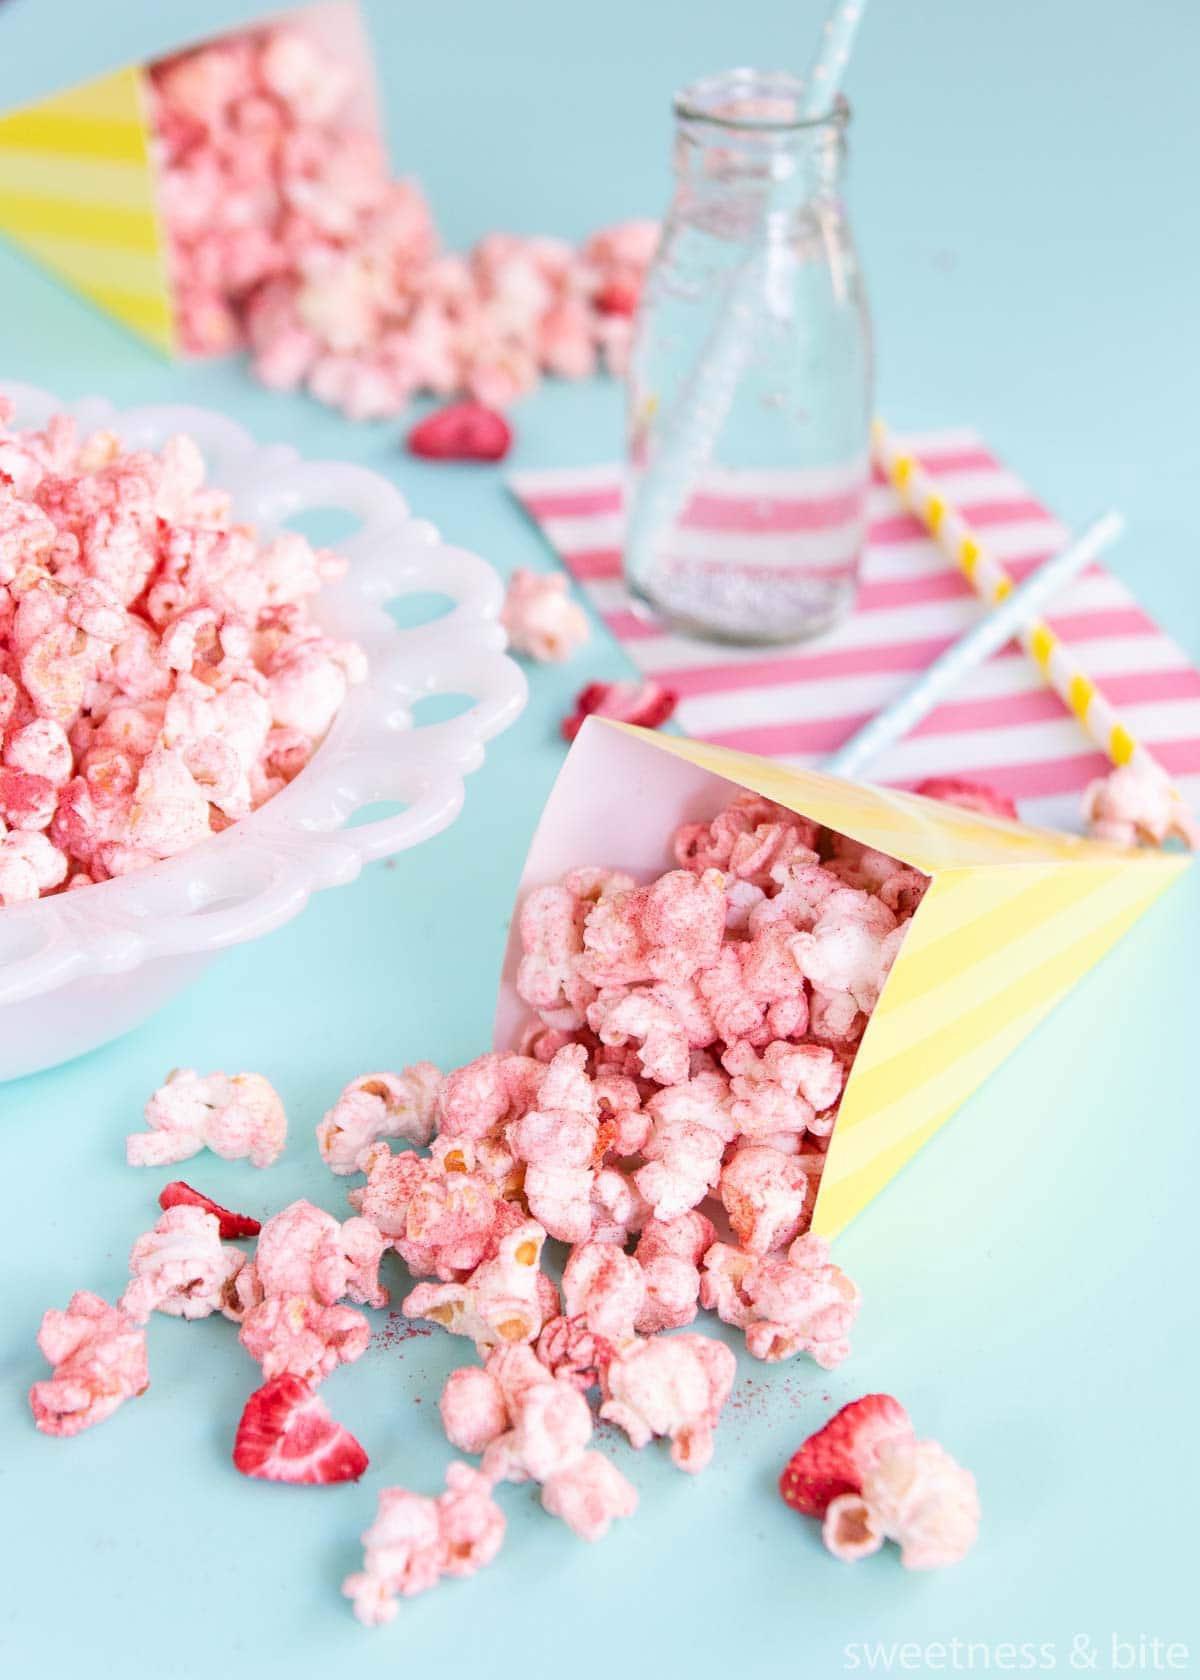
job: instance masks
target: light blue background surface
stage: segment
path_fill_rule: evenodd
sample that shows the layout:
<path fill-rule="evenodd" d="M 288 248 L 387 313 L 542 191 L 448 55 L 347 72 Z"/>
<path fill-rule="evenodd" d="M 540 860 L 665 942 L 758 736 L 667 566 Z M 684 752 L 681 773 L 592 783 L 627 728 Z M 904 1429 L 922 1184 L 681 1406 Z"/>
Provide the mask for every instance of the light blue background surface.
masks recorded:
<path fill-rule="evenodd" d="M 492 1570 L 405 1605 L 390 1631 L 362 1631 L 336 1592 L 384 1484 L 436 1491 L 449 1455 L 433 1408 L 442 1377 L 471 1350 L 439 1335 L 377 1349 L 327 1383 L 324 1396 L 373 1456 L 363 1485 L 307 1492 L 244 1482 L 227 1461 L 232 1431 L 255 1374 L 225 1323 L 151 1325 L 152 1389 L 103 1427 L 66 1444 L 34 1434 L 23 1392 L 44 1369 L 32 1341 L 41 1311 L 81 1286 L 116 1295 L 132 1237 L 151 1222 L 161 1175 L 126 1169 L 120 1140 L 171 1065 L 262 1069 L 287 1099 L 293 1141 L 270 1174 L 205 1158 L 181 1169 L 228 1203 L 261 1214 L 302 1193 L 338 1209 L 341 1189 L 317 1162 L 311 1129 L 347 1077 L 424 1055 L 448 1067 L 485 1047 L 504 929 L 525 846 L 562 755 L 554 726 L 579 684 L 626 668 L 602 632 L 570 668 L 535 672 L 531 706 L 470 784 L 465 816 L 447 835 L 320 898 L 291 926 L 222 958 L 193 990 L 119 1045 L 2 1091 L 4 1322 L 0 1346 L 0 1672 L 6 1675 L 282 1675 L 540 1673 L 837 1676 L 850 1641 L 901 1644 L 971 1639 L 974 1672 L 1020 1664 L 1002 1645 L 1050 1642 L 1029 1659 L 1071 1673 L 1073 1651 L 1112 1673 L 1110 1637 L 1200 1643 L 1195 1607 L 1195 1006 L 1196 873 L 1173 890 L 843 1238 L 839 1257 L 865 1293 L 853 1358 L 837 1373 L 742 1364 L 711 1472 L 693 1481 L 657 1451 L 612 1450 L 642 1492 L 641 1512 L 591 1549 L 536 1509 L 529 1489 L 508 1489 L 509 1540 Z M 854 207 L 879 329 L 882 409 L 897 429 L 972 422 L 1069 521 L 1116 501 L 1132 530 L 1113 563 L 1195 656 L 1200 656 L 1195 429 L 1199 10 L 1185 0 L 877 1 L 854 65 Z M 733 62 L 802 60 L 818 22 L 813 1 L 622 0 L 425 6 L 375 3 L 366 8 L 379 49 L 394 156 L 423 179 L 450 242 L 502 226 L 572 234 L 664 203 L 672 86 Z M 172 398 L 226 408 L 263 437 L 366 463 L 395 477 L 416 508 L 502 569 L 550 562 L 490 470 L 421 467 L 396 451 L 396 426 L 354 427 L 301 400 L 268 396 L 230 366 L 172 369 L 0 247 L 0 373 L 123 403 Z M 981 1544 L 965 1565 L 938 1576 L 906 1576 L 892 1552 L 845 1569 L 773 1495 L 781 1462 L 836 1403 L 884 1388 L 978 1474 L 985 1515 Z M 95 6 L 83 0 L 11 0 L 0 8 L 0 108 L 254 13 L 236 0 Z M 573 464 L 617 453 L 619 394 L 602 384 L 545 389 L 521 408 L 515 465 Z"/>

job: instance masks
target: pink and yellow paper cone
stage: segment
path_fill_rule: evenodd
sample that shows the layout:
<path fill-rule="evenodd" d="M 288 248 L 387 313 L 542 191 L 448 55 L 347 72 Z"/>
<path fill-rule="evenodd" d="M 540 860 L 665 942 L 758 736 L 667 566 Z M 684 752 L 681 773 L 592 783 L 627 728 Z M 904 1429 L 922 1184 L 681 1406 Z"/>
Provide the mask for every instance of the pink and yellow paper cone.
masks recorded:
<path fill-rule="evenodd" d="M 178 347 L 164 233 L 159 213 L 143 66 L 127 66 L 0 117 L 0 234 L 102 310 L 159 350 L 173 355 Z M 313 4 L 266 16 L 260 22 L 287 23 L 335 54 L 354 76 L 356 122 L 378 128 L 377 102 L 368 41 L 354 0 L 319 0 Z M 202 43 L 180 40 L 175 50 Z"/>
<path fill-rule="evenodd" d="M 929 874 L 933 881 L 919 907 L 861 1044 L 830 1145 L 812 1226 L 829 1236 L 845 1227 L 1188 865 L 1186 855 L 1124 849 L 982 815 L 892 789 L 870 787 L 693 741 L 594 721 L 585 724 L 552 791 L 527 857 L 519 892 L 552 881 L 580 863 L 604 864 L 645 876 L 667 868 L 670 836 L 680 822 L 710 819 L 739 787 L 753 790 Z M 505 958 L 495 1028 L 496 1047 L 511 1048 L 529 1012 L 514 990 L 519 944 L 514 932 Z"/>

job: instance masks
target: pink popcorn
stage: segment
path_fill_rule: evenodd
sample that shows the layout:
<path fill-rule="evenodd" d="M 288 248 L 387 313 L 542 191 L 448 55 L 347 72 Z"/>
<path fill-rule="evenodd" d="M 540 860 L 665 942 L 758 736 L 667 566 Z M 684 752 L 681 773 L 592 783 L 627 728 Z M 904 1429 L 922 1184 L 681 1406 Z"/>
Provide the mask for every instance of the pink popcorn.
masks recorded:
<path fill-rule="evenodd" d="M 376 1145 L 366 1158 L 367 1185 L 351 1199 L 391 1242 L 414 1275 L 432 1275 L 446 1281 L 469 1275 L 483 1259 L 493 1254 L 502 1235 L 522 1221 L 519 1212 L 499 1197 L 497 1185 L 485 1173 L 471 1171 L 466 1156 L 470 1141 L 438 1140 L 445 1145 L 441 1158 L 424 1159 L 409 1151 L 393 1157 L 384 1144 Z"/>
<path fill-rule="evenodd" d="M 580 972 L 584 925 L 596 905 L 635 888 L 632 877 L 618 872 L 592 869 L 572 871 L 561 884 L 534 889 L 522 904 L 519 923 L 523 954 L 517 977 L 517 990 L 551 1028 L 571 1032 L 583 1026 L 588 1006 L 596 997 L 597 987 Z"/>
<path fill-rule="evenodd" d="M 0 832 L 0 906 L 31 901 L 62 883 L 67 878 L 68 858 L 41 833 L 17 829 L 6 833 Z"/>
<path fill-rule="evenodd" d="M 593 1081 L 599 1119 L 599 1136 L 604 1152 L 626 1157 L 640 1152 L 649 1134 L 651 1119 L 642 1106 L 641 1092 L 635 1079 L 612 1070 L 600 1069 Z"/>
<path fill-rule="evenodd" d="M 735 848 L 765 824 L 772 828 L 791 827 L 797 835 L 797 846 L 811 851 L 817 836 L 817 825 L 759 795 L 747 791 L 741 793 L 709 823 L 689 823 L 677 830 L 673 844 L 674 855 L 680 866 L 698 873 L 710 868 L 730 870 Z M 747 880 L 754 872 L 752 867 L 748 876 L 732 869 Z M 747 860 L 750 853 L 743 851 L 740 856 Z"/>
<path fill-rule="evenodd" d="M 592 1542 L 602 1539 L 614 1519 L 633 1515 L 637 1509 L 638 1495 L 630 1483 L 604 1455 L 596 1451 L 587 1451 L 548 1480 L 542 1489 L 542 1505 L 549 1514 L 559 1517 L 579 1538 Z"/>
<path fill-rule="evenodd" d="M 838 1099 L 844 1082 L 844 1066 L 828 1046 L 774 1042 L 760 1056 L 743 1040 L 727 1050 L 722 1062 L 730 1076 L 730 1116 L 743 1137 L 759 1138 L 786 1133 L 802 1134 L 813 1127 L 818 1113 L 829 1109 Z"/>
<path fill-rule="evenodd" d="M 682 1083 L 656 1093 L 646 1104 L 653 1126 L 643 1150 L 647 1162 L 633 1174 L 636 1184 L 658 1220 L 671 1220 L 695 1207 L 718 1181 L 725 1146 L 736 1136 L 737 1126 L 731 1114 L 729 1082 L 721 1072 L 709 1069 Z"/>
<path fill-rule="evenodd" d="M 672 1461 L 680 1468 L 694 1473 L 707 1468 L 713 1453 L 713 1433 L 736 1374 L 736 1360 L 730 1349 L 720 1342 L 696 1333 L 640 1340 L 618 1353 L 605 1369 L 600 1416 L 620 1426 L 638 1450 L 655 1436 L 670 1439 Z"/>
<path fill-rule="evenodd" d="M 649 1205 L 638 1186 L 633 1171 L 603 1166 L 592 1177 L 590 1241 L 624 1245 L 630 1236 L 640 1231 L 650 1213 Z"/>
<path fill-rule="evenodd" d="M 439 1397 L 439 1409 L 444 1430 L 450 1443 L 460 1450 L 472 1454 L 480 1454 L 509 1428 L 510 1420 L 507 1402 L 501 1385 L 490 1371 L 481 1367 L 462 1367 L 450 1373 Z"/>
<path fill-rule="evenodd" d="M 700 1259 L 715 1241 L 715 1230 L 710 1220 L 701 1212 L 693 1209 L 668 1220 L 653 1218 L 644 1225 L 633 1257 L 641 1268 L 645 1286 L 645 1300 L 634 1327 L 641 1335 L 652 1335 L 662 1330 L 680 1328 L 695 1320 L 700 1289 Z"/>
<path fill-rule="evenodd" d="M 61 787 L 69 778 L 73 769 L 72 748 L 68 737 L 61 724 L 47 718 L 36 718 L 4 737 L 3 761 L 6 766 L 49 781 L 55 787 Z"/>
<path fill-rule="evenodd" d="M 585 1242 L 575 1247 L 564 1269 L 561 1286 L 564 1315 L 571 1319 L 583 1317 L 589 1331 L 617 1347 L 633 1338 L 635 1325 L 646 1306 L 646 1281 L 637 1260 L 628 1256 L 617 1243 Z"/>
<path fill-rule="evenodd" d="M 401 1487 L 382 1490 L 375 1522 L 363 1535 L 365 1569 L 344 1579 L 342 1592 L 352 1600 L 356 1617 L 366 1626 L 384 1625 L 396 1617 L 396 1596 L 411 1597 L 436 1585 L 441 1575 L 440 1526 L 436 1500 L 411 1493 Z"/>
<path fill-rule="evenodd" d="M 529 1382 L 515 1402 L 510 1404 L 510 1427 L 486 1447 L 482 1461 L 483 1472 L 494 1479 L 512 1481 L 535 1480 L 543 1484 L 578 1459 L 592 1438 L 592 1415 L 584 1395 L 571 1383 L 555 1378 L 534 1359 L 538 1378 Z"/>
<path fill-rule="evenodd" d="M 509 581 L 501 616 L 512 651 L 540 662 L 561 663 L 587 641 L 589 633 L 586 615 L 569 594 L 568 580 L 563 573 L 539 574 L 519 567 Z"/>
<path fill-rule="evenodd" d="M 579 251 L 552 239 L 491 235 L 465 259 L 439 256 L 430 212 L 413 183 L 389 180 L 378 141 L 356 125 L 350 70 L 285 25 L 197 49 L 152 68 L 151 101 L 159 159 L 159 189 L 181 332 L 188 349 L 206 354 L 249 341 L 259 376 L 285 389 L 305 379 L 313 393 L 361 417 L 398 412 L 415 389 L 464 390 L 482 402 L 507 403 L 535 383 L 540 371 L 579 379 L 592 373 L 599 350 L 614 368 L 627 352 L 630 320 L 652 248 L 641 223 L 606 231 Z"/>
<path fill-rule="evenodd" d="M 548 1320 L 540 1333 L 536 1347 L 537 1357 L 552 1375 L 568 1381 L 583 1393 L 600 1383 L 604 1366 L 612 1356 L 613 1350 L 609 1343 L 592 1331 L 584 1316 L 570 1317 L 559 1315 Z"/>
<path fill-rule="evenodd" d="M 1169 838 L 1176 838 L 1191 850 L 1200 849 L 1200 826 L 1180 796 L 1172 789 L 1166 775 L 1156 767 L 1133 761 L 1090 783 L 1083 796 L 1082 813 L 1093 837 L 1119 845 L 1161 845 Z"/>
<path fill-rule="evenodd" d="M 516 1160 L 528 1163 L 524 1176 L 524 1194 L 530 1210 L 550 1235 L 565 1241 L 578 1242 L 589 1236 L 593 1223 L 592 1192 L 594 1173 L 591 1166 L 598 1140 L 598 1105 L 586 1068 L 586 1051 L 582 1046 L 572 1045 L 560 1049 L 546 1069 L 539 1088 L 538 1105 L 505 1127 L 505 1139 Z"/>
<path fill-rule="evenodd" d="M 546 1320 L 558 1312 L 557 1291 L 538 1265 L 546 1233 L 535 1221 L 526 1221 L 507 1233 L 500 1241 L 495 1256 L 479 1264 L 466 1280 L 451 1283 L 418 1285 L 403 1301 L 403 1310 L 408 1317 L 423 1317 L 448 1329 L 451 1333 L 471 1337 L 481 1351 L 496 1344 L 534 1341 Z"/>
<path fill-rule="evenodd" d="M 386 1246 L 385 1238 L 369 1219 L 356 1216 L 343 1223 L 305 1200 L 299 1200 L 264 1222 L 253 1258 L 258 1287 L 266 1298 L 305 1295 L 326 1306 L 345 1299 L 378 1308 L 387 1305 L 388 1294 L 378 1281 L 379 1264 Z"/>
<path fill-rule="evenodd" d="M 745 1330 L 747 1349 L 757 1358 L 776 1363 L 805 1350 L 825 1369 L 834 1369 L 849 1353 L 848 1337 L 861 1299 L 856 1287 L 829 1259 L 829 1242 L 811 1232 L 795 1238 L 785 1256 L 759 1257 L 717 1242 L 704 1256 L 700 1298 L 702 1306 L 716 1311 L 723 1321 Z"/>
<path fill-rule="evenodd" d="M 439 1097 L 438 1129 L 441 1134 L 476 1139 L 495 1134 L 511 1119 L 519 1117 L 536 1104 L 546 1067 L 531 1057 L 491 1053 L 481 1056 L 447 1076 Z"/>
<path fill-rule="evenodd" d="M 569 1032 L 583 1025 L 587 1005 L 594 999 L 596 989 L 577 975 L 577 962 L 582 953 L 583 920 L 588 907 L 564 886 L 549 886 L 533 890 L 521 906 L 519 926 L 523 953 L 517 974 L 517 989 L 521 997 L 538 1011 L 543 1021 Z"/>
<path fill-rule="evenodd" d="M 648 887 L 603 894 L 587 915 L 583 939 L 585 950 L 580 971 L 599 988 L 621 988 L 652 980 L 686 981 L 718 960 L 725 932 L 724 878 L 717 870 L 707 870 L 697 876 L 686 870 L 675 870 L 660 877 Z"/>
<path fill-rule="evenodd" d="M 492 1486 L 490 1479 L 471 1467 L 463 1464 L 451 1464 L 446 1471 L 447 1490 L 438 1499 L 443 1574 L 460 1578 L 469 1576 L 492 1561 L 501 1548 L 505 1530 L 505 1520 L 502 1512 L 491 1496 Z"/>
<path fill-rule="evenodd" d="M 843 888 L 827 897 L 810 932 L 799 932 L 790 945 L 798 967 L 814 987 L 826 994 L 845 994 L 862 1011 L 869 1014 L 875 1007 L 904 933 L 904 927 L 881 900 L 850 888 Z"/>
<path fill-rule="evenodd" d="M 305 1294 L 271 1296 L 246 1308 L 239 1338 L 244 1348 L 261 1366 L 266 1380 L 289 1372 L 314 1386 L 331 1374 L 341 1364 L 356 1361 L 366 1350 L 371 1332 L 363 1313 L 341 1305 L 323 1305 Z"/>
<path fill-rule="evenodd" d="M 493 1435 L 484 1448 L 482 1471 L 487 1480 L 537 1481 L 542 1484 L 542 1504 L 547 1511 L 562 1518 L 577 1535 L 590 1541 L 602 1538 L 614 1518 L 634 1513 L 637 1493 L 603 1456 L 587 1447 L 592 1437 L 592 1415 L 579 1385 L 567 1376 L 554 1376 L 527 1346 L 496 1347 L 489 1355 L 483 1375 L 490 1387 L 486 1392 L 474 1383 L 471 1403 L 480 1409 L 469 1424 L 456 1423 L 465 1438 L 482 1439 L 485 1425 L 503 1408 L 507 1420 L 503 1432 Z M 446 1388 L 458 1387 L 464 1373 L 454 1373 Z M 449 1403 L 452 1420 L 460 1397 L 456 1393 Z"/>
<path fill-rule="evenodd" d="M 0 411 L 0 458 L 7 462 L 0 508 L 0 704 L 4 734 L 0 771 L 0 822 L 22 831 L 47 832 L 66 866 L 38 881 L 36 895 L 107 879 L 173 856 L 251 812 L 304 766 L 349 684 L 363 677 L 362 655 L 320 637 L 308 615 L 308 598 L 344 569 L 335 557 L 317 552 L 296 532 L 261 544 L 251 528 L 233 524 L 227 496 L 204 486 L 204 459 L 189 438 L 170 438 L 158 453 L 128 451 L 108 432 L 80 441 L 69 417 L 55 417 L 41 433 L 10 430 L 6 404 Z M 7 901 L 30 897 L 29 872 L 11 861 L 2 870 Z M 289 744 L 281 757 L 278 731 L 286 727 Z"/>
<path fill-rule="evenodd" d="M 752 1254 L 764 1255 L 791 1242 L 800 1231 L 807 1201 L 807 1177 L 797 1158 L 760 1144 L 750 1144 L 739 1147 L 724 1166 L 718 1183 L 718 1194 L 742 1249 Z"/>
<path fill-rule="evenodd" d="M 372 1146 L 382 1138 L 401 1138 L 419 1147 L 427 1145 L 434 1130 L 437 1102 L 443 1078 L 433 1063 L 419 1062 L 403 1070 L 402 1074 L 382 1073 L 363 1075 L 347 1084 L 338 1101 L 317 1126 L 317 1144 L 322 1157 L 335 1174 L 347 1175 L 363 1169 L 361 1163 Z"/>
<path fill-rule="evenodd" d="M 840 1495 L 831 1501 L 824 1518 L 823 1537 L 827 1548 L 842 1561 L 855 1561 L 879 1549 L 887 1538 L 900 1544 L 902 1565 L 912 1570 L 945 1567 L 961 1560 L 976 1542 L 981 1509 L 974 1477 L 957 1464 L 937 1442 L 898 1439 L 884 1441 L 878 1448 L 873 1466 L 863 1475 L 861 1492 Z"/>
<path fill-rule="evenodd" d="M 604 1045 L 621 1047 L 633 1042 L 637 1047 L 637 1060 L 644 1076 L 662 1085 L 675 1085 L 688 1078 L 690 1047 L 688 1033 L 676 1010 L 653 990 L 616 987 L 603 990 L 587 1010 L 588 1024 Z"/>
<path fill-rule="evenodd" d="M 38 1346 L 54 1370 L 52 1377 L 33 1383 L 29 1397 L 37 1429 L 49 1435 L 72 1436 L 112 1415 L 127 1398 L 142 1394 L 148 1386 L 145 1333 L 120 1307 L 112 1307 L 92 1293 L 83 1291 L 73 1294 L 66 1311 L 49 1310 L 44 1314 L 38 1334 Z"/>
<path fill-rule="evenodd" d="M 219 1072 L 204 1077 L 189 1069 L 176 1069 L 148 1101 L 144 1112 L 150 1131 L 132 1134 L 125 1140 L 128 1164 L 159 1166 L 188 1159 L 206 1147 L 226 1159 L 248 1158 L 253 1166 L 268 1167 L 278 1158 L 286 1141 L 286 1115 L 279 1096 L 262 1076 L 253 1073 L 228 1076 Z"/>
<path fill-rule="evenodd" d="M 490 1480 L 465 1464 L 453 1463 L 446 1470 L 446 1491 L 436 1499 L 416 1495 L 400 1487 L 381 1491 L 375 1523 L 363 1534 L 364 1569 L 343 1581 L 342 1592 L 352 1600 L 356 1617 L 367 1626 L 383 1625 L 395 1618 L 397 1597 L 411 1597 L 434 1586 L 442 1576 L 467 1577 L 491 1562 L 500 1550 L 505 1532 L 505 1517 L 492 1498 Z"/>
<path fill-rule="evenodd" d="M 241 1251 L 221 1242 L 219 1219 L 198 1206 L 178 1205 L 165 1211 L 152 1229 L 137 1239 L 130 1255 L 131 1280 L 119 1305 L 132 1321 L 145 1324 L 153 1310 L 190 1319 L 228 1310 L 233 1299 L 233 1285 L 247 1258 Z M 241 1316 L 234 1306 L 232 1316 Z"/>

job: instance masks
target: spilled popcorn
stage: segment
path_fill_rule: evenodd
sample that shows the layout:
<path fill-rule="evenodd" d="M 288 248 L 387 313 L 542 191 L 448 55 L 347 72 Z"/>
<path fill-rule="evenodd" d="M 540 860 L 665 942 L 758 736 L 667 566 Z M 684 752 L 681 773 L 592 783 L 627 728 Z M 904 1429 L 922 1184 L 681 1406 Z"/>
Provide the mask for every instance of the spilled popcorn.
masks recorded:
<path fill-rule="evenodd" d="M 504 1538 L 496 1492 L 505 1482 L 536 1482 L 544 1509 L 591 1542 L 637 1508 L 637 1491 L 594 1443 L 596 1420 L 618 1427 L 637 1450 L 656 1440 L 678 1469 L 695 1474 L 709 1465 L 737 1366 L 728 1343 L 694 1325 L 702 1309 L 742 1333 L 751 1356 L 774 1363 L 805 1353 L 826 1370 L 847 1358 L 860 1295 L 810 1225 L 824 1160 L 856 1049 L 928 879 L 754 794 L 741 793 L 709 822 L 685 824 L 673 837 L 674 866 L 652 880 L 585 866 L 529 893 L 520 908 L 518 990 L 531 1012 L 517 1052 L 489 1052 L 444 1076 L 428 1061 L 353 1079 L 316 1128 L 318 1151 L 337 1179 L 358 1175 L 344 1220 L 302 1199 L 256 1225 L 178 1181 L 162 1191 L 163 1215 L 132 1247 L 129 1284 L 116 1307 L 82 1294 L 44 1322 L 40 1343 L 56 1369 L 31 1395 L 39 1429 L 66 1435 L 106 1416 L 146 1386 L 145 1327 L 153 1314 L 228 1318 L 263 1375 L 235 1431 L 233 1462 L 247 1476 L 306 1485 L 358 1480 L 368 1455 L 316 1394 L 321 1382 L 367 1350 L 370 1311 L 389 1303 L 380 1267 L 394 1250 L 412 1277 L 401 1310 L 463 1339 L 477 1355 L 446 1378 L 439 1405 L 446 1437 L 461 1455 L 439 1496 L 386 1487 L 365 1538 L 363 1566 L 342 1587 L 364 1623 L 391 1620 L 399 1600 L 490 1563 Z M 934 1444 L 917 1442 L 902 1408 L 873 1396 L 806 1445 L 785 1474 L 785 1498 L 824 1519 L 836 1555 L 856 1557 L 894 1537 L 911 1568 L 949 1561 L 969 1546 L 977 1513 L 972 1482 Z M 284 1107 L 261 1075 L 175 1073 L 147 1104 L 149 1131 L 132 1135 L 130 1159 L 177 1160 L 206 1146 L 263 1164 L 284 1146 Z M 566 1245 L 565 1263 L 552 1273 L 549 1240 Z"/>
<path fill-rule="evenodd" d="M 233 519 L 227 495 L 205 484 L 205 462 L 192 439 L 177 435 L 158 452 L 125 449 L 110 431 L 79 439 L 73 419 L 60 414 L 36 431 L 12 429 L 10 406 L 0 401 L 0 907 L 100 882 L 176 855 L 259 808 L 303 769 L 366 663 L 359 647 L 324 637 L 309 612 L 314 595 L 345 572 L 345 562 L 290 531 L 267 541 Z M 163 1154 L 161 1136 L 146 1161 L 183 1160 L 184 1153 Z"/>
<path fill-rule="evenodd" d="M 356 420 L 396 416 L 416 393 L 463 394 L 489 409 L 504 408 L 545 376 L 588 378 L 602 362 L 619 375 L 627 359 L 635 307 L 659 231 L 653 222 L 631 222 L 598 232 L 578 248 L 558 239 L 492 233 L 464 256 L 441 251 L 431 212 L 415 182 L 391 179 L 377 137 L 355 120 L 352 78 L 346 67 L 285 26 L 222 39 L 158 63 L 150 78 L 151 119 L 178 324 L 183 347 L 201 355 L 248 347 L 255 376 L 276 390 L 300 387 Z M 494 415 L 474 423 L 470 448 L 460 417 L 426 422 L 415 447 L 428 454 L 498 458 L 506 446 L 504 422 Z"/>

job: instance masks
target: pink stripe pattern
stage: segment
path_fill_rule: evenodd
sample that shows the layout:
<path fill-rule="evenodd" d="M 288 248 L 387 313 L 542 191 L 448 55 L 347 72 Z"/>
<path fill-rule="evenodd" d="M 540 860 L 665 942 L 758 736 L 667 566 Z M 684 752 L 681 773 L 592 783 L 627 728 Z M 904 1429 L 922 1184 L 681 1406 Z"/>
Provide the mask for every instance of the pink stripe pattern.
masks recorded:
<path fill-rule="evenodd" d="M 856 611 L 850 621 L 817 642 L 789 649 L 731 650 L 682 636 L 634 611 L 621 591 L 621 473 L 615 468 L 516 474 L 511 488 L 641 672 L 674 688 L 680 696 L 678 722 L 687 733 L 750 752 L 815 763 L 842 744 L 973 623 L 981 610 L 960 573 L 875 473 L 867 550 Z M 872 770 L 874 780 L 910 787 L 932 774 L 975 774 L 1019 800 L 1072 801 L 1107 765 L 1017 645 L 1009 644 Z M 1093 566 L 1057 599 L 1048 620 L 1064 643 L 1087 643 L 1087 667 L 1116 706 L 1136 712 L 1139 734 L 1175 777 L 1200 777 L 1200 674 L 1113 575 Z M 985 534 L 1018 580 L 1043 562 L 1066 531 L 973 434 L 960 432 L 923 438 L 913 450 L 974 527 Z M 789 532 L 837 531 L 852 526 L 860 511 L 857 499 L 835 489 L 811 498 L 723 494 L 709 487 L 688 508 L 681 540 L 740 545 L 751 562 L 757 543 L 775 543 Z M 952 480 L 963 480 L 961 500 Z"/>

